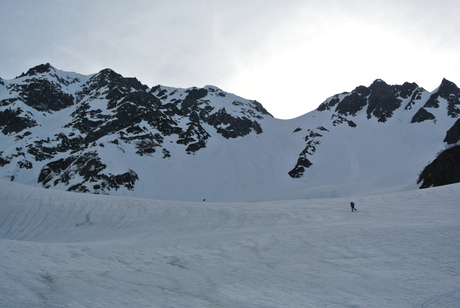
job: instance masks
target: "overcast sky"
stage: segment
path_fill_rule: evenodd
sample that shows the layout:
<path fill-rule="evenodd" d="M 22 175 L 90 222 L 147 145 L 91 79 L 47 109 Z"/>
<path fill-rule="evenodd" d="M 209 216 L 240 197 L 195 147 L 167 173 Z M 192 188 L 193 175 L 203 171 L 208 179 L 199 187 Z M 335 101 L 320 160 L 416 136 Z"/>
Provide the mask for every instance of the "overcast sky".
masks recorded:
<path fill-rule="evenodd" d="M 414 82 L 430 91 L 438 87 L 444 77 L 460 86 L 460 5 L 458 0 L 196 0 L 0 0 L 0 76 L 5 79 L 12 79 L 35 65 L 49 62 L 58 69 L 86 74 L 96 73 L 105 68 L 110 68 L 127 77 L 136 77 L 143 83 L 151 87 L 160 84 L 175 87 L 215 85 L 225 91 L 258 101 L 277 118 L 286 119 L 296 117 L 313 110 L 329 96 L 351 90 L 360 85 L 369 86 L 377 77 L 391 84 L 401 84 L 406 81 Z"/>

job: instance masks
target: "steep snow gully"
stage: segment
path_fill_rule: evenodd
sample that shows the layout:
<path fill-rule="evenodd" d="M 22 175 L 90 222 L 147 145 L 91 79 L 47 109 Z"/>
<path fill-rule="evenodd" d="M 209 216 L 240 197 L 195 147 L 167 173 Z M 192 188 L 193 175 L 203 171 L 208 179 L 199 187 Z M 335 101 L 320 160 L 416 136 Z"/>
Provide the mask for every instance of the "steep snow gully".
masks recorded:
<path fill-rule="evenodd" d="M 36 188 L 5 181 L 0 181 L 0 307 L 457 307 L 460 302 L 460 184 L 420 190 L 354 198 L 359 212 L 351 213 L 348 199 L 306 199 L 252 203 L 177 202 L 72 193 Z"/>

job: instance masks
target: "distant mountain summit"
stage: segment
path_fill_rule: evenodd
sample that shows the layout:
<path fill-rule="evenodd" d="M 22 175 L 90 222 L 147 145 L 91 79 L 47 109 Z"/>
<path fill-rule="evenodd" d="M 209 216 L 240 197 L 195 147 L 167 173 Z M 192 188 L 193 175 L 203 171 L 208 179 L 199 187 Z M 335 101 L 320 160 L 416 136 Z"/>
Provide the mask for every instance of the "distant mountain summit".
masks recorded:
<path fill-rule="evenodd" d="M 292 120 L 275 120 L 259 102 L 245 99 L 212 86 L 182 89 L 158 85 L 151 89 L 135 78 L 127 78 L 107 68 L 91 76 L 62 71 L 48 64 L 41 64 L 11 80 L 0 80 L 0 178 L 26 184 L 71 191 L 179 200 L 245 201 L 290 198 L 349 196 L 443 185 L 459 181 L 458 152 L 455 148 L 460 140 L 460 89 L 445 78 L 436 90 L 429 92 L 415 84 L 389 85 L 377 78 L 369 87 L 360 86 L 352 91 L 335 95 L 325 100 L 316 110 Z M 454 176 L 445 176 L 445 166 L 453 170 Z"/>

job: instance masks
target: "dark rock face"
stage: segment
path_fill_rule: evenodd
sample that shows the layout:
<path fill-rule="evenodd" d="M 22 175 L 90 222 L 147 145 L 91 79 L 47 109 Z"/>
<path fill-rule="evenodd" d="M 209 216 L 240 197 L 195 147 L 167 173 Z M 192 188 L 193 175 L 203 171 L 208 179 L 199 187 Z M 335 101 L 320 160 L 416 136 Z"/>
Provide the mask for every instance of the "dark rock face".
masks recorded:
<path fill-rule="evenodd" d="M 440 153 L 437 158 L 424 169 L 420 175 L 417 183 L 421 184 L 420 188 L 424 188 L 433 187 L 451 184 L 460 182 L 460 146 L 455 146 Z"/>
<path fill-rule="evenodd" d="M 10 159 L 6 158 L 3 157 L 3 152 L 0 152 L 0 167 L 2 167 L 9 164 L 11 161 Z"/>
<path fill-rule="evenodd" d="M 325 128 L 321 126 L 314 130 L 308 130 L 308 135 L 306 135 L 304 139 L 306 142 L 306 146 L 302 152 L 300 153 L 296 164 L 293 169 L 288 172 L 289 176 L 293 178 L 299 178 L 303 176 L 306 169 L 313 165 L 307 156 L 312 156 L 316 151 L 316 147 L 321 144 L 320 139 L 323 135 L 319 131 L 325 132 L 329 131 Z"/>
<path fill-rule="evenodd" d="M 30 69 L 25 73 L 21 74 L 18 78 L 27 78 L 25 83 L 12 85 L 10 89 L 18 92 L 21 101 L 22 101 L 27 105 L 39 111 L 51 112 L 52 111 L 58 111 L 68 107 L 74 104 L 74 98 L 71 94 L 65 93 L 62 89 L 62 85 L 69 85 L 71 81 L 60 78 L 55 74 L 56 70 L 48 63 L 46 64 L 42 64 Z M 43 78 L 42 74 L 47 74 L 48 78 Z"/>
<path fill-rule="evenodd" d="M 21 98 L 23 99 L 24 103 L 30 106 L 39 111 L 57 111 L 73 105 L 74 99 L 72 95 L 62 92 L 59 86 L 49 81 L 45 80 L 35 80 L 23 87 L 21 94 Z"/>
<path fill-rule="evenodd" d="M 418 101 L 422 99 L 422 94 L 425 90 L 421 88 L 416 88 L 413 92 L 411 96 L 410 96 L 411 98 L 409 102 L 405 107 L 405 110 L 411 110 L 412 108 L 416 103 Z"/>
<path fill-rule="evenodd" d="M 152 92 L 158 96 L 163 100 L 161 108 L 165 114 L 173 116 L 178 115 L 189 119 L 188 125 L 192 125 L 185 132 L 181 132 L 178 143 L 186 145 L 193 141 L 193 149 L 197 150 L 204 147 L 207 139 L 211 135 L 203 132 L 203 124 L 208 124 L 215 128 L 217 133 L 228 139 L 231 138 L 243 137 L 253 132 L 259 134 L 263 132 L 261 125 L 256 120 L 263 119 L 263 115 L 271 116 L 258 102 L 252 101 L 248 104 L 237 101 L 233 101 L 231 105 L 241 107 L 238 115 L 228 112 L 225 107 L 217 108 L 210 104 L 209 95 L 221 97 L 226 97 L 226 94 L 219 89 L 215 88 L 193 88 L 185 91 L 186 95 L 184 99 L 173 99 L 168 103 L 169 96 L 174 95 L 176 91 L 171 93 L 159 86 L 152 88 Z M 193 153 L 192 148 L 188 148 L 187 151 Z M 188 139 L 193 135 L 198 136 L 192 139 Z"/>
<path fill-rule="evenodd" d="M 109 100 L 110 103 L 120 99 L 133 90 L 146 90 L 147 86 L 143 85 L 135 78 L 125 78 L 119 74 L 110 69 L 104 69 L 97 74 L 91 77 L 89 81 L 83 86 L 81 91 L 77 92 L 77 101 L 79 102 L 85 97 L 95 98 L 103 96 Z"/>
<path fill-rule="evenodd" d="M 345 116 L 350 115 L 354 116 L 367 105 L 367 97 L 370 93 L 367 88 L 362 87 L 358 91 L 358 89 L 353 92 L 348 96 L 347 96 L 338 104 L 336 108 L 336 112 Z"/>
<path fill-rule="evenodd" d="M 446 132 L 446 136 L 444 140 L 442 140 L 448 144 L 454 144 L 460 141 L 460 119 L 458 119 L 450 129 Z"/>
<path fill-rule="evenodd" d="M 205 89 L 199 89 L 195 88 L 195 89 L 188 90 L 186 91 L 188 94 L 185 98 L 181 103 L 181 109 L 180 107 L 181 115 L 185 116 L 189 115 L 193 112 L 199 112 L 201 108 L 200 107 L 201 104 L 200 99 L 204 98 L 208 93 L 209 92 Z"/>
<path fill-rule="evenodd" d="M 2 128 L 2 133 L 6 135 L 20 132 L 27 128 L 33 127 L 37 125 L 36 121 L 29 115 L 25 114 L 21 108 L 15 109 L 7 109 L 3 111 L 0 111 L 0 128 Z"/>
<path fill-rule="evenodd" d="M 25 73 L 21 74 L 18 78 L 29 76 L 33 76 L 44 73 L 47 73 L 54 70 L 54 68 L 49 64 L 51 63 L 47 63 L 45 64 L 41 64 L 34 67 L 30 69 Z"/>
<path fill-rule="evenodd" d="M 318 111 L 322 111 L 331 110 L 332 108 L 333 107 L 337 105 L 340 101 L 339 95 L 336 95 L 331 98 L 327 100 L 321 104 L 320 105 L 317 109 Z"/>
<path fill-rule="evenodd" d="M 436 119 L 434 115 L 426 110 L 425 108 L 420 108 L 411 120 L 411 123 L 419 123 L 423 122 L 427 120 L 434 120 Z"/>
<path fill-rule="evenodd" d="M 187 123 L 188 127 L 187 130 L 180 132 L 178 138 L 177 143 L 179 144 L 188 145 L 186 149 L 188 154 L 195 152 L 202 148 L 206 147 L 206 141 L 210 136 L 208 132 L 203 128 L 198 119 L 198 117 L 194 112 L 194 116 L 190 116 L 190 122 Z"/>
<path fill-rule="evenodd" d="M 399 96 L 404 99 L 411 97 L 417 91 L 419 87 L 416 83 L 412 83 L 406 82 L 401 86 L 394 86 L 397 90 L 398 93 L 399 91 Z"/>
<path fill-rule="evenodd" d="M 116 190 L 123 186 L 131 190 L 134 188 L 134 184 L 138 179 L 137 175 L 132 169 L 122 174 L 115 175 L 109 174 L 104 174 L 103 171 L 107 166 L 102 163 L 96 152 L 88 152 L 78 156 L 74 155 L 63 159 L 63 158 L 49 163 L 42 169 L 38 178 L 38 183 L 40 183 L 45 187 L 56 186 L 61 183 L 69 186 L 68 191 L 85 192 L 107 192 L 113 189 Z M 73 183 L 74 178 L 81 178 L 81 182 Z"/>
<path fill-rule="evenodd" d="M 336 95 L 319 106 L 317 110 L 322 111 L 331 110 L 335 107 L 334 111 L 336 112 L 335 118 L 337 118 L 336 125 L 345 122 L 354 128 L 353 121 L 347 119 L 347 117 L 356 117 L 360 111 L 365 109 L 368 120 L 373 117 L 377 118 L 379 122 L 385 122 L 392 117 L 394 111 L 400 107 L 402 102 L 402 98 L 407 98 L 413 95 L 417 91 L 418 87 L 415 83 L 406 83 L 401 86 L 391 86 L 380 80 L 375 80 L 370 87 L 359 86 L 350 93 L 344 93 Z"/>
<path fill-rule="evenodd" d="M 294 168 L 288 172 L 289 176 L 293 178 L 298 178 L 302 177 L 304 173 L 306 168 L 308 168 L 313 165 L 312 164 L 307 158 L 303 156 L 299 156 L 299 157 Z"/>
<path fill-rule="evenodd" d="M 454 83 L 444 79 L 443 80 L 437 92 L 438 97 L 442 98 L 448 101 L 448 107 L 447 105 L 448 115 L 454 118 L 459 117 L 460 113 L 460 90 Z"/>
<path fill-rule="evenodd" d="M 351 120 L 352 117 L 357 117 L 361 111 L 366 110 L 367 119 L 377 118 L 379 122 L 385 122 L 392 117 L 394 112 L 401 107 L 402 101 L 406 100 L 405 110 L 411 110 L 422 98 L 422 94 L 427 92 L 415 83 L 405 83 L 402 85 L 394 85 L 390 86 L 381 80 L 375 80 L 369 88 L 362 86 L 358 87 L 350 93 L 344 93 L 336 95 L 324 102 L 318 107 L 317 111 L 334 111 L 332 117 L 334 125 L 339 125 L 346 122 L 350 127 L 356 127 L 356 123 Z M 425 121 L 437 121 L 436 117 L 428 110 L 441 107 L 441 100 L 447 101 L 447 114 L 454 119 L 460 117 L 460 89 L 453 83 L 444 79 L 438 89 L 433 93 L 430 96 L 423 106 L 419 108 L 412 118 L 410 123 L 421 123 Z"/>
<path fill-rule="evenodd" d="M 426 108 L 440 108 L 441 103 L 439 99 L 443 99 L 447 101 L 447 114 L 452 118 L 458 118 L 460 115 L 460 89 L 453 83 L 445 79 L 444 78 L 440 86 L 429 98 L 426 102 L 424 106 L 419 110 L 410 123 L 418 123 L 422 122 L 426 120 L 432 120 L 436 121 L 435 117 L 431 113 L 427 112 Z"/>
<path fill-rule="evenodd" d="M 368 99 L 368 103 L 367 114 L 370 119 L 372 115 L 376 117 L 379 122 L 384 122 L 393 115 L 394 110 L 398 109 L 401 105 L 401 101 L 396 96 L 394 89 L 381 80 L 377 80 L 369 87 L 371 93 Z"/>
<path fill-rule="evenodd" d="M 262 129 L 257 121 L 252 121 L 246 117 L 235 117 L 231 115 L 226 112 L 225 108 L 223 108 L 206 118 L 206 122 L 210 125 L 216 128 L 217 132 L 227 139 L 232 138 L 242 137 L 249 134 L 253 130 L 258 134 L 262 133 Z"/>

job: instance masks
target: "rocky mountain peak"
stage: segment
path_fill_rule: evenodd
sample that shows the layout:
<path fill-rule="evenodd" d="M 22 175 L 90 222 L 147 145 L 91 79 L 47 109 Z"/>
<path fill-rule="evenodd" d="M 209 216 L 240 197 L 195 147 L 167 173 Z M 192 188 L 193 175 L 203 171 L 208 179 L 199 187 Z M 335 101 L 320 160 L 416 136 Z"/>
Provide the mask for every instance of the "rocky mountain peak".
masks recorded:
<path fill-rule="evenodd" d="M 88 84 L 93 84 L 97 88 L 102 88 L 106 86 L 110 88 L 118 88 L 123 91 L 129 91 L 133 89 L 136 90 L 146 90 L 148 87 L 140 82 L 137 78 L 131 77 L 124 77 L 111 69 L 107 68 L 92 76 L 88 82 Z"/>
<path fill-rule="evenodd" d="M 448 115 L 453 118 L 457 118 L 460 114 L 460 91 L 458 87 L 453 83 L 445 79 L 444 78 L 441 84 L 430 96 L 423 107 L 418 111 L 429 116 L 429 118 L 424 117 L 422 120 L 431 119 L 435 119 L 434 115 L 430 115 L 427 109 L 438 109 L 442 105 L 447 105 L 444 107 L 448 110 Z"/>
<path fill-rule="evenodd" d="M 335 112 L 336 124 L 346 122 L 351 126 L 355 125 L 353 121 L 350 117 L 356 117 L 360 111 L 365 110 L 365 114 L 368 119 L 375 118 L 380 122 L 385 122 L 392 117 L 394 111 L 401 107 L 402 99 L 411 96 L 416 89 L 418 88 L 416 84 L 405 83 L 403 86 L 391 86 L 380 79 L 376 79 L 369 87 L 359 86 L 349 93 L 347 92 L 336 95 L 330 98 L 318 107 L 317 111 L 323 111 L 330 110 Z"/>
<path fill-rule="evenodd" d="M 378 79 L 373 82 L 369 88 L 370 94 L 368 98 L 368 106 L 366 111 L 368 119 L 373 116 L 377 118 L 379 122 L 386 122 L 386 120 L 392 116 L 394 110 L 398 109 L 401 105 L 401 100 L 397 98 L 393 87 L 390 86 L 382 80 Z"/>
<path fill-rule="evenodd" d="M 440 94 L 450 94 L 450 92 L 458 92 L 459 89 L 458 88 L 456 84 L 444 78 L 443 79 L 437 92 Z"/>
<path fill-rule="evenodd" d="M 419 89 L 419 87 L 416 83 L 412 83 L 406 82 L 404 84 L 397 88 L 398 93 L 401 98 L 406 99 L 412 96 L 417 89 Z"/>
<path fill-rule="evenodd" d="M 54 72 L 56 71 L 56 67 L 55 69 L 50 63 L 45 63 L 47 64 L 41 64 L 34 67 L 30 69 L 25 73 L 22 73 L 18 78 L 29 76 L 31 77 L 40 74 Z"/>

